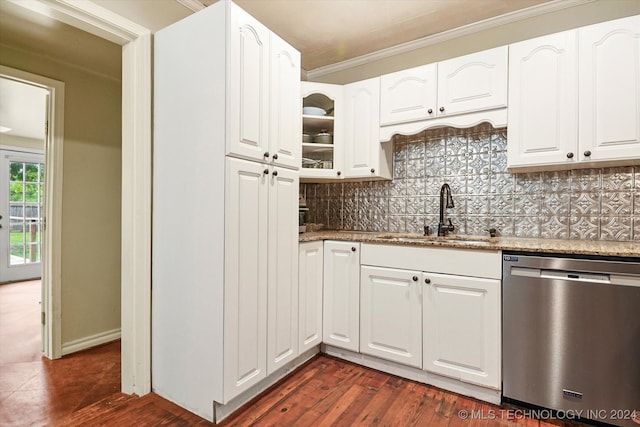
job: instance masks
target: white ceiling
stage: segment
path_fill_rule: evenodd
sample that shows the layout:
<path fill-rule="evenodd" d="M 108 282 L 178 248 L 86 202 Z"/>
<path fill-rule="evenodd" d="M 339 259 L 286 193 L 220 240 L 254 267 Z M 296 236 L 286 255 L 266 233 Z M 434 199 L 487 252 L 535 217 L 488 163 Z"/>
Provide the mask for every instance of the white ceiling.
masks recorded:
<path fill-rule="evenodd" d="M 0 78 L 0 126 L 11 129 L 3 133 L 7 135 L 44 140 L 45 134 L 46 106 L 46 99 L 47 91 L 42 88 L 4 78 Z"/>
<path fill-rule="evenodd" d="M 477 22 L 544 3 L 550 0 L 267 0 L 234 0 L 237 4 L 301 52 L 302 56 L 302 68 L 308 71 L 321 67 L 375 52 L 404 43 L 420 39 Z M 200 0 L 205 5 L 215 3 L 216 0 Z"/>

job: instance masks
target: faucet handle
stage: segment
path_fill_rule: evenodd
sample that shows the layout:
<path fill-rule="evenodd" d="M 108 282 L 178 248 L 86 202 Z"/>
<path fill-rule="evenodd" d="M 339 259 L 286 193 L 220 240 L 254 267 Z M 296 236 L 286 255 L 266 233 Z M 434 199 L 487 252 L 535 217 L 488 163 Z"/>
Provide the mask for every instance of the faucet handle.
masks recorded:
<path fill-rule="evenodd" d="M 488 228 L 490 229 L 485 229 L 485 231 L 489 232 L 491 238 L 492 237 L 496 237 L 497 229 L 495 228 Z"/>
<path fill-rule="evenodd" d="M 450 231 L 454 231 L 455 227 L 452 223 L 451 218 L 448 218 L 448 226 Z"/>
<path fill-rule="evenodd" d="M 431 233 L 430 226 L 426 225 L 424 227 L 424 236 L 429 236 Z"/>

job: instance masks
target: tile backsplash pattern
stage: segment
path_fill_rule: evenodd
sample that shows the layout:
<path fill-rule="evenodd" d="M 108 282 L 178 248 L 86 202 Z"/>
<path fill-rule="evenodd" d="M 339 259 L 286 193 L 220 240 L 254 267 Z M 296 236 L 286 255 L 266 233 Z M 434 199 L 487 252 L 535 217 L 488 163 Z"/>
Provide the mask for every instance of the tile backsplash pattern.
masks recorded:
<path fill-rule="evenodd" d="M 422 233 L 424 224 L 436 231 L 439 218 L 439 190 L 445 181 L 451 186 L 455 207 L 447 210 L 458 234 L 483 235 L 491 227 L 498 229 L 499 235 L 506 236 L 570 239 L 611 240 L 619 241 L 632 240 L 640 241 L 640 166 L 512 174 L 507 171 L 506 128 L 495 129 L 486 123 L 469 129 L 446 128 L 431 130 L 411 136 L 396 136 L 393 141 L 393 162 L 394 177 L 392 181 L 356 182 L 317 184 L 301 184 L 300 191 L 305 195 L 310 212 L 307 222 L 324 224 L 326 228 L 365 231 Z"/>

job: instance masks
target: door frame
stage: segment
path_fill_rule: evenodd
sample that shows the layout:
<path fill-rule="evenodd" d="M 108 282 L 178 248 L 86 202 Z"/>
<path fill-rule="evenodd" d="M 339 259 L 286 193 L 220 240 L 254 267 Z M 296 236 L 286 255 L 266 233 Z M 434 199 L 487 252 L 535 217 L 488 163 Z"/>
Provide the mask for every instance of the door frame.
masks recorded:
<path fill-rule="evenodd" d="M 151 229 L 152 149 L 152 35 L 150 30 L 88 0 L 8 0 L 17 5 L 47 16 L 122 46 L 122 136 L 121 285 L 121 386 L 123 393 L 143 395 L 151 391 Z"/>
<path fill-rule="evenodd" d="M 63 183 L 62 177 L 63 165 L 64 119 L 64 98 L 65 86 L 63 82 L 27 72 L 0 65 L 0 77 L 40 87 L 48 91 L 47 119 L 49 126 L 44 147 L 45 159 L 45 205 L 44 214 L 46 222 L 43 245 L 42 272 L 42 307 L 46 320 L 42 338 L 43 342 L 44 356 L 53 359 L 62 357 L 61 330 L 61 263 L 62 205 Z"/>

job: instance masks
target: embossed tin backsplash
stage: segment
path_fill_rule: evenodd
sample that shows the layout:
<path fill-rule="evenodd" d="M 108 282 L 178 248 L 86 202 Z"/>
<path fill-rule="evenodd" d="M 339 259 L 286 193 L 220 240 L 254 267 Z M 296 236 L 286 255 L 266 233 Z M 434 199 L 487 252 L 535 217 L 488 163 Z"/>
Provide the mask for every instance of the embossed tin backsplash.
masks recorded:
<path fill-rule="evenodd" d="M 394 147 L 393 165 L 395 178 L 391 181 L 320 184 L 301 184 L 300 191 L 305 195 L 310 212 L 308 222 L 325 224 L 326 228 L 367 231 L 422 233 L 424 224 L 437 229 L 439 210 L 439 189 L 445 181 L 451 186 L 455 207 L 447 211 L 459 234 L 482 235 L 489 228 L 498 228 L 498 235 L 543 238 L 606 240 L 640 240 L 640 166 L 512 174 L 507 171 L 506 128 L 496 129 L 487 124 L 468 129 L 443 128 L 424 132 L 410 137 L 396 136 L 393 141 Z"/>

